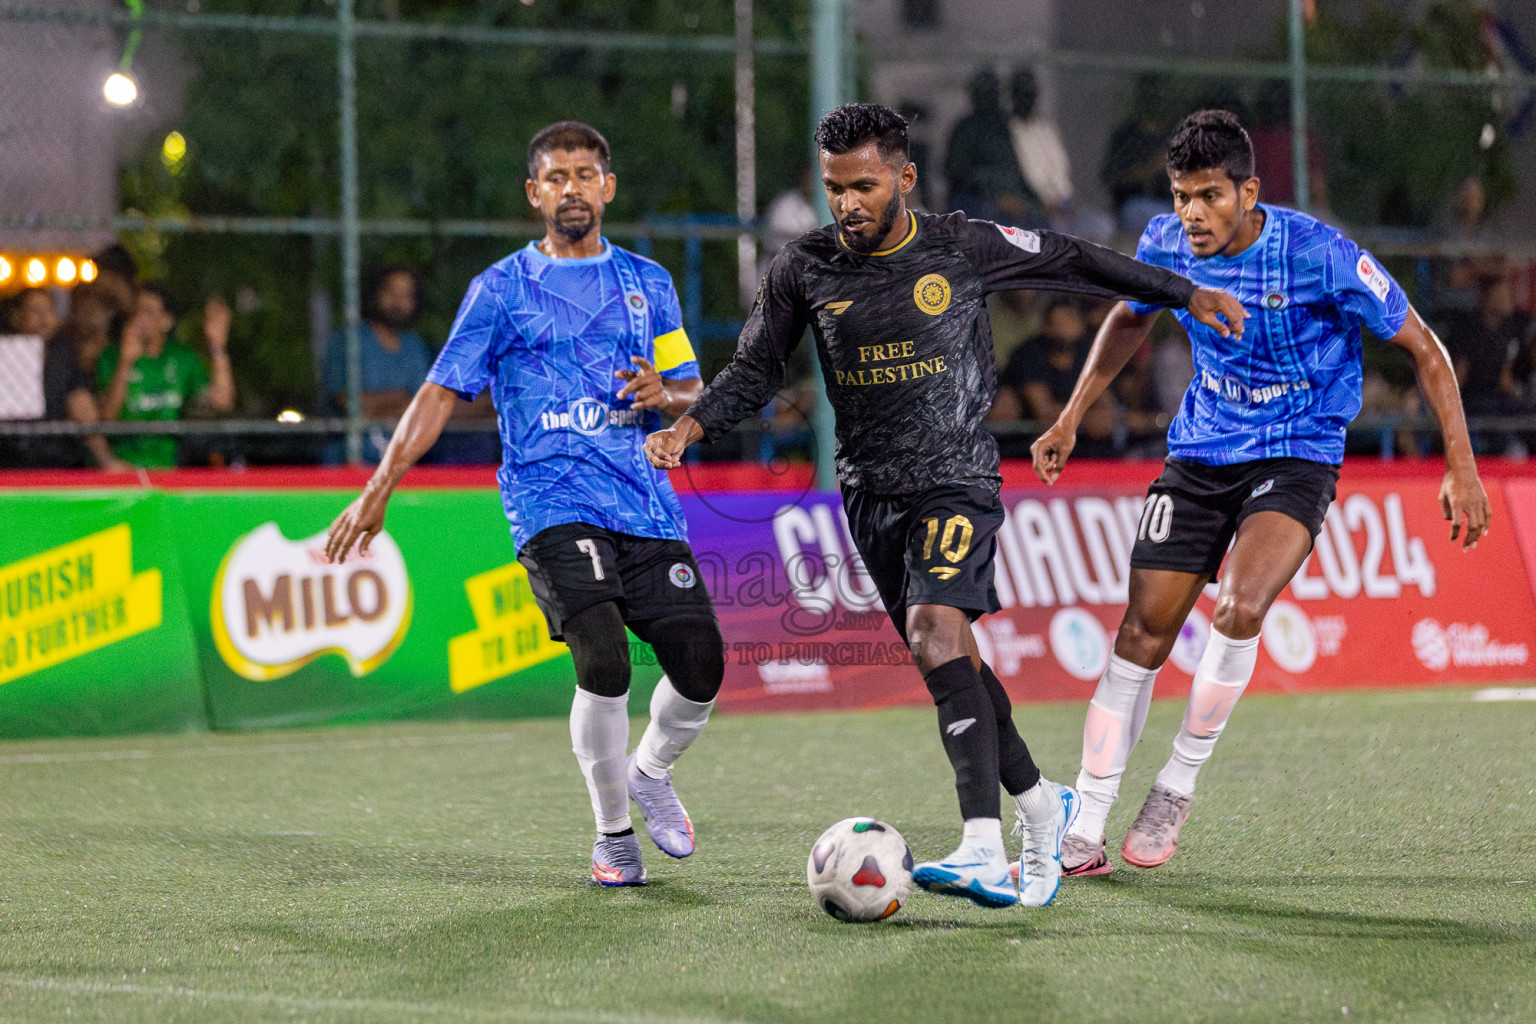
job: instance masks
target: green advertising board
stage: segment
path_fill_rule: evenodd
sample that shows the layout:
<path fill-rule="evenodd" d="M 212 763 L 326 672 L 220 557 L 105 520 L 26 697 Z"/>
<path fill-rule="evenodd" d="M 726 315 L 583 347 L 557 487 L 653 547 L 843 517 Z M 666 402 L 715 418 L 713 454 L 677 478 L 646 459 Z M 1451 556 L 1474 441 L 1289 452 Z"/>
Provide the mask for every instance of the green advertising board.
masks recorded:
<path fill-rule="evenodd" d="M 330 566 L 323 557 L 323 532 L 352 496 L 348 491 L 243 491 L 0 494 L 0 513 L 6 524 L 0 543 L 0 735 L 21 736 L 201 728 L 246 728 L 405 718 L 517 717 L 568 712 L 575 677 L 567 648 L 550 640 L 515 554 L 497 493 L 489 490 L 404 491 L 392 498 L 385 529 L 364 554 Z M 660 674 L 647 648 L 635 642 L 634 695 L 644 701 Z"/>
<path fill-rule="evenodd" d="M 203 729 L 208 726 L 207 708 L 178 560 L 163 513 L 165 497 L 154 492 L 0 495 L 0 724 L 4 737 L 79 735 Z"/>

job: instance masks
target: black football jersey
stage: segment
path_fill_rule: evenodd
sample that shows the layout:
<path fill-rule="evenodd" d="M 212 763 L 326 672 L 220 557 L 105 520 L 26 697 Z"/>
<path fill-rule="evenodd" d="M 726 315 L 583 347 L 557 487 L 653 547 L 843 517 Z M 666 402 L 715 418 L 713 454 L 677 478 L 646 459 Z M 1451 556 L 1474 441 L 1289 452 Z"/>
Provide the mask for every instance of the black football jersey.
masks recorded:
<path fill-rule="evenodd" d="M 1007 227 L 953 213 L 943 216 L 909 213 L 909 232 L 897 246 L 865 255 L 846 248 L 834 224 L 810 232 L 781 250 L 769 267 L 733 358 L 688 410 L 711 442 L 763 408 L 783 383 L 787 359 L 810 326 L 835 417 L 836 467 L 842 485 L 880 494 L 908 494 L 951 482 L 1000 487 L 998 448 L 982 424 L 996 393 L 996 369 L 985 296 L 994 291 L 1033 288 L 1135 300 L 1176 308 L 1185 307 L 1195 289 L 1187 278 L 1064 234 Z"/>

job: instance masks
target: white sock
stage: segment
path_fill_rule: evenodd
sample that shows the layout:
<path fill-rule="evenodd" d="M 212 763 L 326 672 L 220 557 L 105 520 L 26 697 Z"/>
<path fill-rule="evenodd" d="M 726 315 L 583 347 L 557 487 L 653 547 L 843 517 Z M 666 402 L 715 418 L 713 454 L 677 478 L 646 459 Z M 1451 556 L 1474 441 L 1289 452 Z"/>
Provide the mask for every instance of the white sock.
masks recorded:
<path fill-rule="evenodd" d="M 1031 824 L 1041 824 L 1051 821 L 1060 805 L 1060 801 L 1055 791 L 1050 788 L 1043 777 L 1033 787 L 1012 797 L 1025 821 Z"/>
<path fill-rule="evenodd" d="M 1259 637 L 1234 641 L 1212 628 L 1209 641 L 1195 674 L 1190 700 L 1180 729 L 1173 743 L 1173 754 L 1156 779 L 1158 783 L 1177 794 L 1185 796 L 1193 795 L 1199 770 L 1209 758 L 1235 704 L 1251 678 L 1256 663 Z"/>
<path fill-rule="evenodd" d="M 1000 857 L 1005 855 L 1002 838 L 1000 818 L 971 818 L 964 821 L 962 845 L 992 853 Z"/>
<path fill-rule="evenodd" d="M 629 727 L 627 694 L 619 697 L 603 697 L 578 688 L 572 706 L 570 724 L 573 749 L 588 787 L 598 832 L 611 834 L 631 828 L 626 777 L 627 746 Z"/>
<path fill-rule="evenodd" d="M 688 700 L 679 695 L 667 676 L 662 676 L 650 701 L 651 719 L 636 749 L 636 760 L 639 770 L 655 780 L 665 777 L 679 757 L 699 735 L 710 717 L 714 702 L 699 703 Z"/>
<path fill-rule="evenodd" d="M 1084 728 L 1082 768 L 1076 782 L 1082 806 L 1069 833 L 1095 844 L 1102 842 L 1109 812 L 1117 796 L 1123 773 L 1145 723 L 1158 669 L 1143 668 L 1112 654 L 1089 707 Z"/>

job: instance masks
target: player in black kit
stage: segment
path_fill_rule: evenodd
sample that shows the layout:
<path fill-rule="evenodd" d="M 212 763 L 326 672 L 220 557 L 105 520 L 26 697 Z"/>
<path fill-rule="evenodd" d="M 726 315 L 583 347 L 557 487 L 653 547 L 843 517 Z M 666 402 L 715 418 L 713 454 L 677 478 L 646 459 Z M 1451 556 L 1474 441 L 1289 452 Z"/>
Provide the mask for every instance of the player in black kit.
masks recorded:
<path fill-rule="evenodd" d="M 816 132 L 823 183 L 836 223 L 811 232 L 781 250 L 769 267 L 733 360 L 671 428 L 649 435 L 644 450 L 657 468 L 676 468 L 686 446 L 699 439 L 715 440 L 768 402 L 783 382 L 786 360 L 810 325 L 836 417 L 837 468 L 853 538 L 897 631 L 903 636 L 938 708 L 942 741 L 955 773 L 965 832 L 960 847 L 947 858 L 917 865 L 913 879 L 928 889 L 965 897 L 983 906 L 1046 905 L 1054 897 L 1060 877 L 1059 846 L 1079 803 L 1072 789 L 1043 780 L 1012 720 L 1009 698 L 990 667 L 980 660 L 969 625 L 979 615 L 999 609 L 991 578 L 996 532 L 1004 521 L 998 448 L 982 424 L 996 391 L 996 369 L 984 296 L 998 290 L 1037 288 L 1121 297 L 1185 309 L 1217 330 L 1241 332 L 1243 309 L 1223 292 L 1196 288 L 1188 279 L 1068 236 L 1005 227 L 955 214 L 936 216 L 908 212 L 904 198 L 916 183 L 904 118 L 881 105 L 847 104 L 826 115 Z M 999 781 L 1015 799 L 1024 844 L 1018 888 L 1010 876 L 1000 829 Z"/>

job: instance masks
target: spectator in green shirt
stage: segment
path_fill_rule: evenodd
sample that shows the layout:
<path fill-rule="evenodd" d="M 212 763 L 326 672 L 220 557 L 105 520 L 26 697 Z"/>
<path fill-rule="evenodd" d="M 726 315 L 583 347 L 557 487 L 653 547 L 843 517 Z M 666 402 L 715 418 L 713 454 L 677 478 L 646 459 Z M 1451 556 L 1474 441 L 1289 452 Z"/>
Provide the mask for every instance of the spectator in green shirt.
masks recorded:
<path fill-rule="evenodd" d="M 211 375 L 195 352 L 170 336 L 176 322 L 164 289 L 148 283 L 139 289 L 133 312 L 123 332 L 121 347 L 104 351 L 97 373 L 102 393 L 101 408 L 103 419 L 127 421 L 171 421 L 181 419 L 194 403 L 216 412 L 227 413 L 234 409 L 235 390 L 227 349 L 231 314 L 228 305 L 216 296 L 209 299 L 204 310 L 204 335 L 210 355 Z M 170 468 L 176 465 L 178 447 L 176 439 L 162 434 L 121 437 L 112 445 L 119 459 L 144 468 Z"/>

